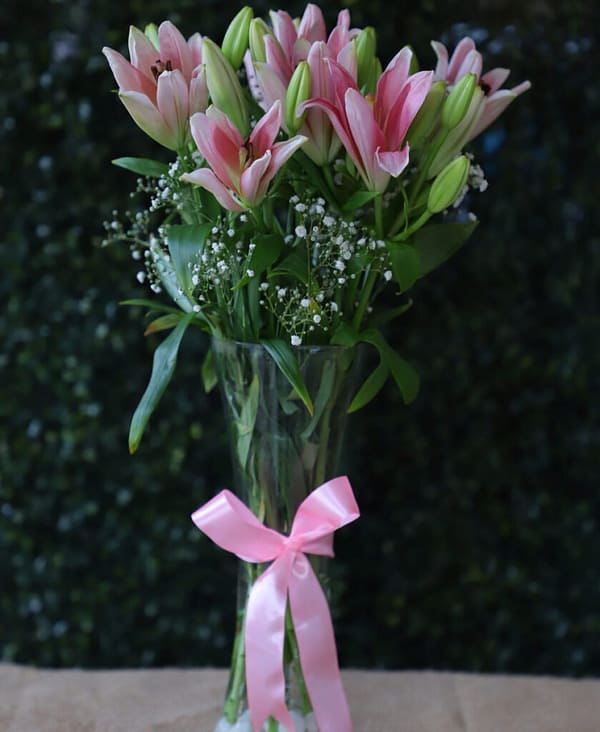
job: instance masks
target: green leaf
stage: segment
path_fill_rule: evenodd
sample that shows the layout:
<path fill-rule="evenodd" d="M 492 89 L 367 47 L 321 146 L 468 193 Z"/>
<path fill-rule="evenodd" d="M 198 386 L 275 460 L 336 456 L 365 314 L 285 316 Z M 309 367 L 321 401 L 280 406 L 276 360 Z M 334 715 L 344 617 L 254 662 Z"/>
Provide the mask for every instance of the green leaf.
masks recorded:
<path fill-rule="evenodd" d="M 420 379 L 417 371 L 391 348 L 379 331 L 374 329 L 367 329 L 361 335 L 361 340 L 370 343 L 376 347 L 380 355 L 382 362 L 386 364 L 402 395 L 403 401 L 407 404 L 415 400 L 419 390 Z"/>
<path fill-rule="evenodd" d="M 355 345 L 361 341 L 361 336 L 357 330 L 353 326 L 348 323 L 343 322 L 339 325 L 330 341 L 334 345 L 339 345 L 351 347 Z"/>
<path fill-rule="evenodd" d="M 173 375 L 177 359 L 178 350 L 184 334 L 194 315 L 192 312 L 183 317 L 175 329 L 157 348 L 154 353 L 152 371 L 150 381 L 132 417 L 129 434 L 129 448 L 131 455 L 137 450 L 147 423 L 151 415 L 154 411 Z"/>
<path fill-rule="evenodd" d="M 438 267 L 459 250 L 476 228 L 478 221 L 464 223 L 436 224 L 424 227 L 415 233 L 412 240 L 420 262 L 420 277 L 423 277 Z"/>
<path fill-rule="evenodd" d="M 257 414 L 260 392 L 260 384 L 258 376 L 255 374 L 248 390 L 248 395 L 242 406 L 239 420 L 235 422 L 237 435 L 236 446 L 239 461 L 243 470 L 246 466 Z"/>
<path fill-rule="evenodd" d="M 331 361 L 327 361 L 324 365 L 319 389 L 315 398 L 314 407 L 314 413 L 307 426 L 301 434 L 302 440 L 308 440 L 315 428 L 317 426 L 325 408 L 329 402 L 335 385 L 335 364 Z"/>
<path fill-rule="evenodd" d="M 381 194 L 376 191 L 356 191 L 341 207 L 343 212 L 348 213 L 352 212 L 368 203 Z"/>
<path fill-rule="evenodd" d="M 192 225 L 170 225 L 167 231 L 167 242 L 176 275 L 184 292 L 189 294 L 193 291 L 192 278 L 192 265 L 197 262 L 198 256 L 202 253 L 206 238 L 211 228 L 211 224 L 196 224 Z"/>
<path fill-rule="evenodd" d="M 284 341 L 279 339 L 259 341 L 266 349 L 305 405 L 311 416 L 314 414 L 314 409 L 313 404 L 303 379 L 296 356 L 293 351 L 291 346 Z"/>
<path fill-rule="evenodd" d="M 377 395 L 384 385 L 388 378 L 390 372 L 387 364 L 381 359 L 379 364 L 373 371 L 365 381 L 353 399 L 348 410 L 348 414 L 357 411 L 368 403 Z"/>
<path fill-rule="evenodd" d="M 378 328 L 382 325 L 391 321 L 400 316 L 410 309 L 413 304 L 413 300 L 410 299 L 402 305 L 395 308 L 385 309 L 369 318 L 368 322 L 370 327 Z"/>
<path fill-rule="evenodd" d="M 306 251 L 298 249 L 294 249 L 291 254 L 284 259 L 275 267 L 271 271 L 269 278 L 275 277 L 279 275 L 290 275 L 301 281 L 303 284 L 307 284 L 309 279 L 308 262 Z"/>
<path fill-rule="evenodd" d="M 152 238 L 149 247 L 152 254 L 154 267 L 166 291 L 178 306 L 187 313 L 193 312 L 195 303 L 187 293 L 183 292 L 180 282 L 171 257 L 164 252 L 157 239 Z"/>
<path fill-rule="evenodd" d="M 159 312 L 176 313 L 182 312 L 177 308 L 159 303 L 146 299 L 137 298 L 123 301 L 120 301 L 120 305 L 136 306 L 143 307 Z"/>
<path fill-rule="evenodd" d="M 255 237 L 254 242 L 256 245 L 248 261 L 247 269 L 253 271 L 253 276 L 246 275 L 231 289 L 236 290 L 247 284 L 253 277 L 257 278 L 271 266 L 280 255 L 284 245 L 282 237 L 277 234 L 268 234 Z"/>
<path fill-rule="evenodd" d="M 124 157 L 111 160 L 113 165 L 123 168 L 140 175 L 150 177 L 160 177 L 168 172 L 169 168 L 168 164 L 146 158 Z"/>
<path fill-rule="evenodd" d="M 420 276 L 420 261 L 418 253 L 412 245 L 408 244 L 390 242 L 386 242 L 386 246 L 390 259 L 394 276 L 402 292 L 404 292 L 412 286 Z"/>
<path fill-rule="evenodd" d="M 170 313 L 160 316 L 149 324 L 144 331 L 144 335 L 147 335 L 176 327 L 183 316 L 180 310 L 178 313 Z"/>
<path fill-rule="evenodd" d="M 201 375 L 205 392 L 210 393 L 214 388 L 218 382 L 213 356 L 212 349 L 208 349 L 201 368 Z"/>

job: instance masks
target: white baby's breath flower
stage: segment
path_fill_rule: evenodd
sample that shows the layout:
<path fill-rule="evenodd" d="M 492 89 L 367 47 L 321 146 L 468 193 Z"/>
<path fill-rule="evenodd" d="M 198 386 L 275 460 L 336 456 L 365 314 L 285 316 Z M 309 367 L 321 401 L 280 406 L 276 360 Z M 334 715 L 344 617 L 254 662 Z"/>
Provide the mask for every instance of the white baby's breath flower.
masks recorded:
<path fill-rule="evenodd" d="M 295 233 L 297 237 L 302 238 L 306 237 L 307 233 L 307 230 L 305 226 L 301 225 L 300 225 L 295 228 Z"/>
<path fill-rule="evenodd" d="M 300 336 L 296 335 L 292 335 L 290 341 L 292 346 L 300 346 L 302 342 L 302 338 Z"/>
<path fill-rule="evenodd" d="M 384 278 L 386 281 L 390 281 L 392 278 L 393 274 L 391 270 L 386 270 L 384 273 Z"/>

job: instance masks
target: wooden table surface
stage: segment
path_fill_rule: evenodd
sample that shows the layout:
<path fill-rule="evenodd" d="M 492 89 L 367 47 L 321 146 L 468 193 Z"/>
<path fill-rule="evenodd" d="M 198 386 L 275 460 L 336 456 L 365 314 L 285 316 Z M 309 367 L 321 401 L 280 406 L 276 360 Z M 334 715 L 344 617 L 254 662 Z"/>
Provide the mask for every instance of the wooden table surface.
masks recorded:
<path fill-rule="evenodd" d="M 354 732 L 600 732 L 600 680 L 570 680 L 550 678 L 430 672 L 343 671 L 343 678 L 354 721 Z M 41 670 L 24 666 L 0 665 L 0 732 L 212 732 L 220 711 L 227 675 L 226 671 L 210 669 L 119 670 L 113 671 Z"/>

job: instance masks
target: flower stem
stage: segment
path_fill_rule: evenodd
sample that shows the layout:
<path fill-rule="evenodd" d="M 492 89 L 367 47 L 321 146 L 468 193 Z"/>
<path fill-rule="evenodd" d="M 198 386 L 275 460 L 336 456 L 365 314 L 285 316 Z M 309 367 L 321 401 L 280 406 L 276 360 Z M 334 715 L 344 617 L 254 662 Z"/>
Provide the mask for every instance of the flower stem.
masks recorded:
<path fill-rule="evenodd" d="M 353 321 L 353 326 L 359 330 L 366 308 L 367 309 L 374 285 L 377 279 L 377 271 L 371 270 L 368 275 L 363 289 L 361 295 Z M 380 238 L 384 238 L 383 223 L 383 200 L 380 194 L 374 201 L 374 209 L 375 227 L 376 235 Z"/>

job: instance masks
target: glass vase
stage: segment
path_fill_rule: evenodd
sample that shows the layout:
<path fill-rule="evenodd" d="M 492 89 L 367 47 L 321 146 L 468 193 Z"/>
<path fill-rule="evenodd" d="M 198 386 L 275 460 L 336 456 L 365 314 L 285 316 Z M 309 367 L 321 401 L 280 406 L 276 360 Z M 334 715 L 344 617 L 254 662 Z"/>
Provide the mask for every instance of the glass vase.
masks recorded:
<path fill-rule="evenodd" d="M 296 348 L 301 373 L 314 405 L 312 416 L 264 346 L 213 338 L 212 352 L 229 428 L 234 472 L 234 490 L 265 526 L 288 535 L 297 508 L 310 492 L 325 482 L 337 476 L 348 407 L 357 385 L 359 354 L 356 349 L 333 346 L 308 346 Z M 228 685 L 223 712 L 214 732 L 252 732 L 245 682 L 244 627 L 247 600 L 253 584 L 267 566 L 240 561 L 237 596 L 237 625 Z M 296 729 L 288 730 L 271 717 L 263 726 L 263 732 L 319 732 L 302 674 L 296 642 L 288 608 L 286 623 L 283 664 L 286 682 L 286 702 Z M 310 560 L 326 594 L 328 593 L 327 559 L 311 555 Z"/>

